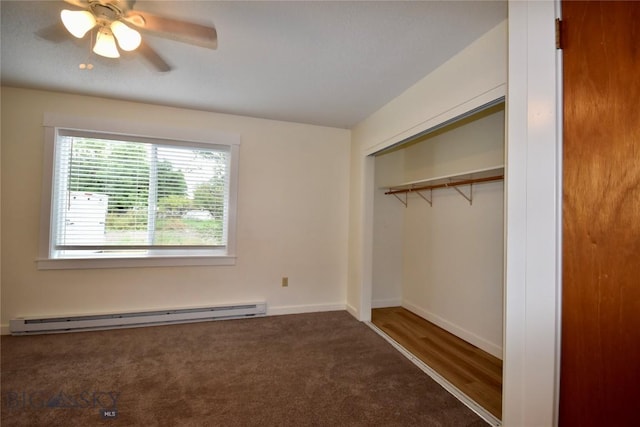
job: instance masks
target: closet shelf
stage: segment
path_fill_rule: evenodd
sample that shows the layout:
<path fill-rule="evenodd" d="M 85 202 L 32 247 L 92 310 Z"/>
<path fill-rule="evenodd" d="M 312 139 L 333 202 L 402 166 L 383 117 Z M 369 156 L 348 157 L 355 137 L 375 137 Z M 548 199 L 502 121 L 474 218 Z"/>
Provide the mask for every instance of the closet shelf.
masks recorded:
<path fill-rule="evenodd" d="M 409 182 L 396 185 L 381 187 L 387 190 L 385 194 L 394 196 L 406 206 L 408 201 L 407 198 L 408 193 L 415 193 L 432 205 L 432 201 L 431 197 L 427 198 L 423 193 L 429 190 L 430 196 L 434 189 L 449 188 L 453 188 L 471 204 L 473 199 L 473 184 L 502 180 L 504 179 L 504 165 L 456 174 Z M 469 186 L 469 195 L 466 194 L 458 187 Z M 404 200 L 398 196 L 403 193 L 405 196 Z"/>

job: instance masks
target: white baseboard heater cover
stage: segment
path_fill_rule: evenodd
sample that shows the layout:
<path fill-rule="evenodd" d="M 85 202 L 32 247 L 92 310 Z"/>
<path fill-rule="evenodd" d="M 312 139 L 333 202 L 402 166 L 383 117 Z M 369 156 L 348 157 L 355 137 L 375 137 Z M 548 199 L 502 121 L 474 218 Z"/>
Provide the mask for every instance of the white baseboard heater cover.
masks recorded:
<path fill-rule="evenodd" d="M 91 315 L 82 315 L 65 317 L 19 318 L 10 320 L 10 331 L 12 335 L 28 335 L 111 329 L 150 326 L 169 324 L 207 321 L 229 319 L 256 317 L 266 315 L 266 301 L 257 303 L 252 303 L 205 307 L 160 310 Z"/>

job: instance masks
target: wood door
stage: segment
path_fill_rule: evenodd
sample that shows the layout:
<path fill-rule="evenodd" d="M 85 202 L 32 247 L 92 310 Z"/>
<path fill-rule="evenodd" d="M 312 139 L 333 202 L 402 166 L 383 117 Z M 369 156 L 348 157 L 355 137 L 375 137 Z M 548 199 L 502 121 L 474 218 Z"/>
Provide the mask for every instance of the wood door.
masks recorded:
<path fill-rule="evenodd" d="M 563 252 L 562 340 L 559 422 L 561 426 L 623 426 L 640 425 L 637 407 L 640 402 L 640 2 L 587 2 L 563 1 L 564 121 Z"/>

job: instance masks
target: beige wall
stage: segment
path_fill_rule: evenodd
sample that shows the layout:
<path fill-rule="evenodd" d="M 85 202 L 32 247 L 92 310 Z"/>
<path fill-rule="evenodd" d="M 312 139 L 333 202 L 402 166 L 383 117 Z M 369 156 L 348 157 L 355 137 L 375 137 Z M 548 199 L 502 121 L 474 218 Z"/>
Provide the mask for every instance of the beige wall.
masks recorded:
<path fill-rule="evenodd" d="M 370 318 L 372 279 L 372 257 L 373 249 L 372 238 L 374 195 L 373 183 L 374 165 L 368 155 L 410 137 L 505 95 L 506 89 L 506 58 L 507 45 L 506 20 L 481 37 L 419 82 L 352 129 L 349 237 L 349 280 L 347 292 L 348 309 L 359 318 L 365 320 Z"/>
<path fill-rule="evenodd" d="M 2 303 L 2 325 L 5 333 L 8 320 L 17 316 L 57 315 L 206 305 L 236 302 L 266 300 L 270 314 L 336 309 L 344 309 L 346 300 L 348 213 L 349 150 L 350 132 L 346 130 L 250 118 L 50 92 L 2 87 Z M 143 268 L 80 270 L 37 270 L 35 261 L 38 252 L 43 150 L 43 116 L 45 112 L 134 121 L 165 126 L 192 128 L 233 133 L 241 136 L 238 202 L 237 261 L 236 266 Z M 289 276 L 289 288 L 281 288 L 282 276 Z"/>

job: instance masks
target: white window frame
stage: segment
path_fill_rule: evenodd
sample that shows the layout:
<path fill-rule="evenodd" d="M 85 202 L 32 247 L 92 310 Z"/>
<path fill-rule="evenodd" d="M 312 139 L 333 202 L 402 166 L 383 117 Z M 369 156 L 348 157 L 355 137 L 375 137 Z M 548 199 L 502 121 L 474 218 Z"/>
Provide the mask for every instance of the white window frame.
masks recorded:
<path fill-rule="evenodd" d="M 44 148 L 39 253 L 36 261 L 38 269 L 44 270 L 51 269 L 119 268 L 132 267 L 201 266 L 235 265 L 236 257 L 237 186 L 238 178 L 240 135 L 201 129 L 168 127 L 160 125 L 98 118 L 69 116 L 49 113 L 45 113 L 43 122 L 44 132 Z M 122 136 L 123 140 L 129 138 L 147 138 L 159 141 L 170 141 L 182 144 L 207 144 L 219 146 L 228 146 L 230 153 L 227 243 L 225 248 L 212 250 L 210 254 L 203 255 L 200 250 L 192 255 L 156 255 L 85 258 L 51 258 L 51 243 L 53 238 L 52 221 L 53 174 L 56 140 L 61 129 Z"/>

